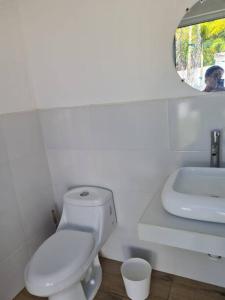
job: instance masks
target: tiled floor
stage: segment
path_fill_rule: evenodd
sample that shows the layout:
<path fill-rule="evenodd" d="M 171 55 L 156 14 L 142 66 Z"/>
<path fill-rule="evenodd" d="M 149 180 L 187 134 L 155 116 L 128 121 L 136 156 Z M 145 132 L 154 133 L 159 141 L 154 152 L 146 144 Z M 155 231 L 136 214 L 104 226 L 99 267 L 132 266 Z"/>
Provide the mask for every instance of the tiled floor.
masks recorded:
<path fill-rule="evenodd" d="M 151 291 L 148 300 L 225 300 L 225 289 L 202 283 L 176 276 L 163 273 L 157 271 L 153 271 L 152 278 L 151 287 Z M 100 290 L 94 300 L 128 300 L 124 288 L 122 280 L 120 273 L 120 264 L 121 263 L 106 259 L 101 259 L 103 270 L 103 281 Z M 29 295 L 27 291 L 23 290 L 14 300 L 40 300 L 46 298 L 40 298 Z"/>

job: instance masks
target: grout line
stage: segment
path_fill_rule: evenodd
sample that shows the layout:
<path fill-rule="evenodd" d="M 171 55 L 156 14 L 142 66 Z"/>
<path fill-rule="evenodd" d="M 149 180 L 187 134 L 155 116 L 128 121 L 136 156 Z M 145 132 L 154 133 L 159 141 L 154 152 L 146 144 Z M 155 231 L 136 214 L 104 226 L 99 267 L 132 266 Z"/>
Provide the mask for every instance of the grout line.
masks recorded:
<path fill-rule="evenodd" d="M 175 278 L 173 274 L 172 276 L 171 285 L 170 286 L 167 300 L 170 300 L 171 296 L 171 292 L 174 284 L 174 278 Z"/>

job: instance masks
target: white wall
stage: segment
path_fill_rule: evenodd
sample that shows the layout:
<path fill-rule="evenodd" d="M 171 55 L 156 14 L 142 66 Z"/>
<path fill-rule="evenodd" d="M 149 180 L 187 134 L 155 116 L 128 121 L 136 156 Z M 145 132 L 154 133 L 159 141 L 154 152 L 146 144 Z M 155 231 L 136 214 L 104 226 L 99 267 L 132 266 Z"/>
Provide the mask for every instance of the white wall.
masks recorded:
<path fill-rule="evenodd" d="M 35 105 L 27 69 L 23 37 L 21 31 L 16 0 L 0 1 L 0 300 L 12 300 L 24 286 L 24 269 L 30 257 L 41 243 L 55 230 L 51 216 L 51 211 L 54 207 L 54 199 L 51 180 L 46 157 L 38 112 L 34 111 Z"/>
<path fill-rule="evenodd" d="M 26 56 L 24 46 L 23 36 L 21 32 L 19 17 L 17 8 L 17 4 L 15 0 L 2 0 L 0 3 L 0 71 L 0 114 L 18 111 L 30 110 L 35 108 L 35 105 L 30 86 L 26 62 Z"/>
<path fill-rule="evenodd" d="M 224 286 L 224 262 L 216 265 L 200 254 L 140 242 L 137 236 L 137 222 L 149 200 L 172 170 L 181 165 L 207 165 L 209 160 L 209 132 L 212 127 L 224 127 L 223 96 L 202 98 L 196 98 L 201 93 L 193 90 L 181 82 L 175 71 L 172 56 L 172 45 L 174 32 L 184 13 L 186 7 L 194 4 L 195 0 L 160 0 L 156 1 L 148 0 L 83 0 L 17 0 L 27 56 L 29 75 L 35 97 L 37 108 L 46 110 L 40 111 L 41 120 L 57 204 L 62 207 L 62 196 L 68 187 L 77 184 L 95 184 L 107 186 L 114 191 L 119 223 L 117 229 L 103 250 L 104 255 L 116 259 L 124 260 L 131 248 L 145 248 L 152 253 L 152 262 L 155 268 Z M 135 104 L 127 104 L 78 108 L 73 107 L 83 105 L 135 101 Z M 152 100 L 161 98 L 174 100 L 160 100 L 148 102 L 138 102 L 142 100 Z M 50 109 L 56 107 L 68 107 L 64 109 Z M 216 117 L 212 117 L 212 110 Z M 181 98 L 188 96 L 187 100 Z"/>
<path fill-rule="evenodd" d="M 14 298 L 24 286 L 24 269 L 30 257 L 38 247 L 55 229 L 52 221 L 51 210 L 54 209 L 54 199 L 51 180 L 46 157 L 38 113 L 33 111 L 16 113 L 4 114 L 0 115 L 0 222 L 0 300 L 10 300 Z"/>
<path fill-rule="evenodd" d="M 118 227 L 103 250 L 104 255 L 116 259 L 123 260 L 133 248 L 144 248 L 151 253 L 153 266 L 158 269 L 225 286 L 223 280 L 225 275 L 223 259 L 221 264 L 214 264 L 201 254 L 140 242 L 137 235 L 137 222 L 150 198 L 163 183 L 167 175 L 177 166 L 198 164 L 207 166 L 209 158 L 209 132 L 212 127 L 224 127 L 224 101 L 221 95 L 198 98 L 199 93 L 184 85 L 176 74 L 172 58 L 172 45 L 173 33 L 187 6 L 193 4 L 194 0 L 158 0 L 94 0 L 6 0 L 0 2 L 1 57 L 1 66 L 0 113 L 33 109 L 38 108 L 68 107 L 72 108 L 41 110 L 40 115 L 57 204 L 61 207 L 63 194 L 68 187 L 75 184 L 95 184 L 107 186 L 114 191 L 118 218 Z M 10 190 L 15 200 L 6 212 L 15 214 L 15 227 L 22 232 L 18 244 L 12 245 L 13 238 L 8 239 L 10 251 L 0 257 L 2 286 L 0 299 L 12 299 L 12 294 L 22 286 L 22 278 L 23 268 L 29 256 L 43 238 L 35 210 L 38 206 L 40 214 L 48 221 L 48 211 L 52 206 L 51 184 L 44 154 L 41 134 L 36 113 L 21 115 L 3 115 L 2 127 L 4 139 L 0 144 L 6 147 L 6 157 L 3 161 L 2 169 L 9 177 Z M 134 100 L 138 101 L 134 103 L 93 106 L 74 108 L 79 105 L 119 102 L 129 102 Z M 47 204 L 39 192 L 46 189 L 49 194 Z M 144 99 L 150 99 L 167 98 L 163 100 L 139 102 Z M 31 232 L 27 231 L 26 224 L 27 219 L 30 223 Z M 2 197 L 0 208 L 3 212 L 5 202 Z M 15 287 L 12 291 L 12 277 Z M 182 100 L 183 95 L 190 97 Z M 38 167 L 38 173 L 32 171 Z M 7 165 L 7 173 L 3 168 Z M 29 186 L 26 180 L 30 180 Z"/>
<path fill-rule="evenodd" d="M 86 0 L 82 1 L 74 0 L 19 0 L 18 2 L 28 57 L 29 69 L 38 108 L 64 107 L 97 103 L 104 103 L 185 96 L 195 95 L 199 93 L 182 83 L 175 71 L 172 58 L 172 46 L 175 29 L 183 16 L 186 7 L 193 4 L 195 0 L 159 0 L 155 1 L 151 0 Z"/>

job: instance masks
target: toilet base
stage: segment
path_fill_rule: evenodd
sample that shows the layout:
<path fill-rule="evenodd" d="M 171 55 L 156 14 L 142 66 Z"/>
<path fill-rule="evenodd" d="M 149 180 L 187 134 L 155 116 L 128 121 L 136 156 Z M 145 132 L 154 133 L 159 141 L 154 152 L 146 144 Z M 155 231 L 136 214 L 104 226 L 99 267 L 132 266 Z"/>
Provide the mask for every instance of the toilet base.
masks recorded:
<path fill-rule="evenodd" d="M 77 283 L 73 285 L 70 288 L 66 289 L 61 292 L 56 294 L 49 297 L 49 300 L 76 300 L 74 299 L 81 300 L 87 300 L 87 299 L 84 293 L 81 283 Z"/>
<path fill-rule="evenodd" d="M 92 264 L 86 273 L 86 274 L 82 282 L 80 282 L 76 283 L 70 287 L 58 293 L 53 295 L 48 298 L 50 300 L 93 300 L 100 286 L 102 279 L 102 271 L 98 256 L 97 256 Z"/>
<path fill-rule="evenodd" d="M 87 272 L 85 277 L 82 283 L 83 288 L 85 292 L 87 299 L 88 300 L 93 300 L 96 294 L 97 293 L 102 281 L 102 269 L 99 260 L 98 256 L 97 256 Z"/>

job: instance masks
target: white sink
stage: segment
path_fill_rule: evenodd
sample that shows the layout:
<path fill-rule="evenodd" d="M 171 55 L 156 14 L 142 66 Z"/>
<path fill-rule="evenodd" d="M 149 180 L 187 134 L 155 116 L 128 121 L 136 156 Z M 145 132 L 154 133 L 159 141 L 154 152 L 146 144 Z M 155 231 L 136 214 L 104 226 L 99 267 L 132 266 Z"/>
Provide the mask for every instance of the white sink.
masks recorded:
<path fill-rule="evenodd" d="M 225 168 L 212 168 L 190 167 L 185 167 L 177 170 L 172 174 L 169 177 L 164 187 L 161 195 L 162 199 L 163 207 L 170 213 L 181 217 L 198 220 L 221 223 L 225 223 Z"/>

